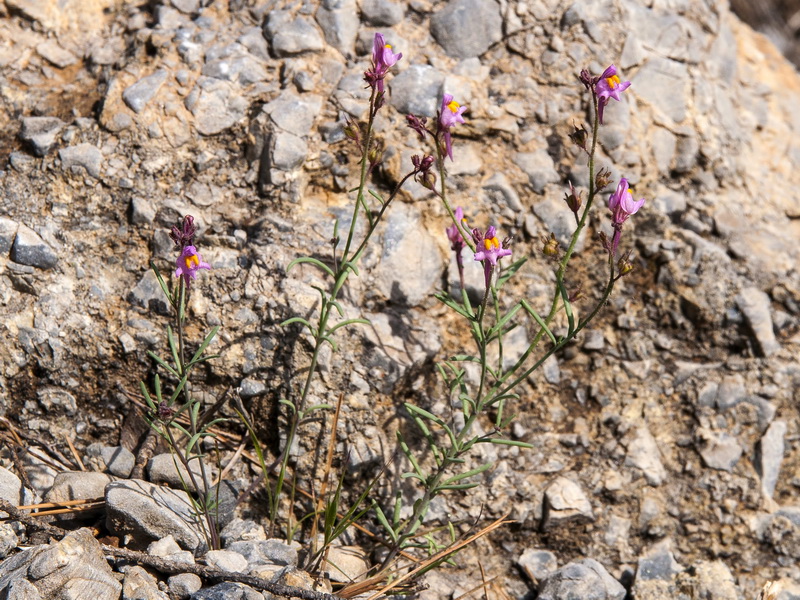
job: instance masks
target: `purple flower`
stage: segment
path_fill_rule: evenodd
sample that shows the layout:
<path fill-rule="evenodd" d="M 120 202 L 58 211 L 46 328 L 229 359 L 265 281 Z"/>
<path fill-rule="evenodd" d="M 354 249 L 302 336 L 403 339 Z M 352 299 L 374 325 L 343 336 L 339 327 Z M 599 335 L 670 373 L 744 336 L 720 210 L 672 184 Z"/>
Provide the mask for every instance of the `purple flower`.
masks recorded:
<path fill-rule="evenodd" d="M 501 244 L 496 235 L 496 230 L 494 226 L 490 226 L 484 235 L 479 229 L 474 229 L 472 233 L 478 249 L 474 256 L 474 260 L 482 262 L 484 269 L 486 289 L 489 289 L 492 273 L 499 259 L 506 256 L 510 256 L 512 252 L 507 246 L 506 240 Z"/>
<path fill-rule="evenodd" d="M 170 234 L 169 234 L 174 243 L 182 249 L 193 244 L 194 236 L 197 230 L 196 226 L 194 224 L 194 218 L 190 215 L 184 216 L 180 227 L 176 226 L 172 226 Z"/>
<path fill-rule="evenodd" d="M 461 106 L 453 100 L 453 96 L 449 94 L 443 94 L 442 103 L 439 118 L 439 132 L 443 133 L 446 153 L 453 161 L 452 146 L 450 128 L 459 123 L 463 124 L 465 121 L 462 115 L 467 110 L 467 106 Z"/>
<path fill-rule="evenodd" d="M 372 57 L 373 69 L 365 74 L 366 79 L 370 85 L 377 88 L 378 93 L 384 93 L 384 78 L 390 68 L 402 57 L 402 53 L 394 53 L 391 45 L 386 43 L 384 36 L 380 33 L 376 33 L 374 37 L 373 46 L 373 53 Z"/>
<path fill-rule="evenodd" d="M 629 217 L 637 212 L 645 204 L 645 199 L 634 200 L 632 192 L 629 187 L 628 181 L 625 178 L 621 178 L 616 190 L 609 198 L 608 207 L 612 214 L 612 224 L 614 229 L 614 233 L 611 244 L 611 251 L 615 256 L 621 233 L 621 231 L 624 223 Z"/>
<path fill-rule="evenodd" d="M 603 72 L 594 85 L 594 92 L 597 96 L 598 100 L 598 114 L 600 123 L 603 124 L 603 115 L 604 109 L 610 98 L 620 101 L 621 97 L 620 94 L 631 85 L 631 81 L 621 81 L 617 73 L 616 67 L 612 64 Z"/>
<path fill-rule="evenodd" d="M 203 261 L 201 256 L 193 245 L 189 245 L 184 247 L 180 255 L 176 261 L 177 268 L 175 272 L 175 277 L 182 277 L 188 289 L 191 280 L 196 279 L 196 274 L 199 269 L 211 270 L 211 266 L 207 263 Z"/>

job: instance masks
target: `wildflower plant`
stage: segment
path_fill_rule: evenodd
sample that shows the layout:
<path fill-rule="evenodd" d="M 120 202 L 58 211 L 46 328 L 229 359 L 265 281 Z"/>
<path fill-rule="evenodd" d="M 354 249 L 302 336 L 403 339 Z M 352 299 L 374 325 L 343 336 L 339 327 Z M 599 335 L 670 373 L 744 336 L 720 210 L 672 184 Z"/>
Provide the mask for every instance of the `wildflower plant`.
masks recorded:
<path fill-rule="evenodd" d="M 208 456 L 203 452 L 202 443 L 205 438 L 214 438 L 212 427 L 224 420 L 213 416 L 213 409 L 201 414 L 202 402 L 191 393 L 190 374 L 196 366 L 217 356 L 205 354 L 220 328 L 212 328 L 188 360 L 188 342 L 185 335 L 188 298 L 200 270 L 210 270 L 210 265 L 204 261 L 194 244 L 194 238 L 197 230 L 192 216 L 186 215 L 179 226 L 173 226 L 170 235 L 178 251 L 174 273 L 174 285 L 170 288 L 156 265 L 151 262 L 151 266 L 174 314 L 175 327 L 167 325 L 167 336 L 170 358 L 166 360 L 150 350 L 147 354 L 165 371 L 171 381 L 168 385 L 163 385 L 159 374 L 154 375 L 152 393 L 144 382 L 140 382 L 140 389 L 149 409 L 146 418 L 153 431 L 165 440 L 176 462 L 176 467 L 198 518 L 198 527 L 205 537 L 209 548 L 216 549 L 220 548 L 218 519 L 219 483 L 212 483 Z"/>

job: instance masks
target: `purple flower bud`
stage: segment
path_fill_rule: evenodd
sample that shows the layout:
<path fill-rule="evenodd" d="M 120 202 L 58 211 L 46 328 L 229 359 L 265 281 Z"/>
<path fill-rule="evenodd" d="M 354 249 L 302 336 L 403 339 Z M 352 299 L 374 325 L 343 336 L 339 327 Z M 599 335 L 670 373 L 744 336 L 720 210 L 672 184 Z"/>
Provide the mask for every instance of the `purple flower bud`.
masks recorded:
<path fill-rule="evenodd" d="M 612 225 L 614 229 L 614 234 L 611 243 L 611 253 L 616 254 L 622 228 L 624 223 L 629 217 L 637 212 L 645 204 L 645 199 L 634 200 L 632 192 L 629 188 L 628 182 L 625 178 L 621 178 L 616 190 L 609 198 L 608 207 L 612 214 Z"/>
<path fill-rule="evenodd" d="M 444 94 L 442 100 L 441 108 L 439 113 L 438 130 L 443 136 L 446 154 L 453 160 L 452 147 L 450 128 L 460 123 L 464 125 L 465 121 L 462 115 L 467 110 L 467 106 L 462 106 L 453 100 L 453 96 L 449 94 Z"/>
<path fill-rule="evenodd" d="M 380 33 L 376 33 L 374 37 L 373 46 L 373 53 L 372 57 L 373 69 L 365 73 L 365 78 L 369 85 L 375 88 L 380 95 L 384 92 L 384 79 L 389 69 L 402 57 L 402 53 L 394 53 L 391 45 L 386 43 L 384 36 Z"/>
<path fill-rule="evenodd" d="M 427 119 L 426 117 L 418 117 L 414 115 L 410 114 L 406 116 L 407 123 L 411 129 L 417 132 L 421 140 L 424 140 L 426 131 L 427 131 L 426 125 Z"/>
<path fill-rule="evenodd" d="M 190 215 L 184 216 L 180 227 L 178 226 L 173 226 L 169 235 L 174 242 L 176 246 L 180 246 L 182 251 L 187 246 L 191 246 L 197 230 L 196 226 L 194 224 L 194 218 Z"/>

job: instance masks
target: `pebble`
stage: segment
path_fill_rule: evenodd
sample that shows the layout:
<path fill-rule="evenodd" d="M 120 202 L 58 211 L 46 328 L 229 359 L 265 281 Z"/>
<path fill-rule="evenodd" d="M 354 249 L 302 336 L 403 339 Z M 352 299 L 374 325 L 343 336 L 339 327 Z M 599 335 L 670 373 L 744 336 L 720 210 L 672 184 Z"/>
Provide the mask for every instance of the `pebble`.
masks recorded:
<path fill-rule="evenodd" d="M 100 444 L 90 444 L 86 450 L 87 456 L 99 456 L 108 472 L 115 476 L 125 478 L 129 476 L 135 465 L 135 458 L 132 452 L 121 446 L 107 446 Z"/>
<path fill-rule="evenodd" d="M 32 266 L 40 269 L 47 270 L 54 268 L 58 262 L 58 257 L 52 248 L 35 232 L 24 224 L 19 224 L 17 231 L 11 250 L 11 259 L 19 264 Z"/>
<path fill-rule="evenodd" d="M 19 225 L 16 221 L 4 217 L 0 217 L 0 256 L 7 256 L 12 246 L 18 230 Z"/>
<path fill-rule="evenodd" d="M 241 584 L 229 582 L 223 582 L 207 588 L 202 589 L 191 596 L 191 600 L 263 600 L 264 596 L 260 593 L 247 586 Z"/>
<path fill-rule="evenodd" d="M 361 8 L 363 17 L 370 25 L 378 27 L 391 27 L 401 22 L 405 15 L 405 7 L 401 3 L 390 0 L 363 0 Z"/>
<path fill-rule="evenodd" d="M 254 521 L 235 518 L 223 528 L 220 535 L 223 545 L 227 547 L 234 542 L 239 541 L 262 541 L 267 539 L 264 527 Z"/>
<path fill-rule="evenodd" d="M 124 101 L 135 113 L 140 113 L 155 96 L 166 81 L 168 77 L 168 73 L 165 69 L 160 69 L 153 74 L 144 77 L 125 89 L 122 95 Z"/>
<path fill-rule="evenodd" d="M 6 469 L 0 466 L 0 498 L 18 506 L 22 503 L 22 484 L 18 476 Z"/>
<path fill-rule="evenodd" d="M 725 411 L 737 405 L 746 399 L 747 395 L 743 377 L 739 374 L 724 376 L 717 389 L 715 399 L 715 403 L 719 410 Z"/>
<path fill-rule="evenodd" d="M 94 146 L 88 143 L 82 143 L 77 145 L 63 148 L 59 150 L 59 156 L 62 166 L 66 170 L 74 170 L 75 167 L 82 167 L 90 177 L 100 178 L 100 172 L 103 162 L 103 156 L 100 150 Z"/>
<path fill-rule="evenodd" d="M 168 302 L 155 274 L 152 269 L 148 269 L 134 288 L 126 296 L 127 301 L 135 305 L 155 312 L 164 315 L 169 314 Z"/>
<path fill-rule="evenodd" d="M 147 225 L 152 224 L 155 218 L 156 212 L 155 208 L 151 200 L 140 196 L 132 196 L 130 203 L 130 207 L 131 223 L 135 225 Z"/>
<path fill-rule="evenodd" d="M 756 287 L 746 287 L 736 298 L 736 302 L 744 317 L 755 339 L 756 350 L 759 356 L 768 357 L 774 354 L 780 350 L 780 345 L 775 336 L 771 314 L 771 303 L 767 294 Z"/>
<path fill-rule="evenodd" d="M 195 518 L 193 506 L 184 491 L 176 490 L 139 480 L 116 481 L 106 486 L 106 525 L 112 534 L 121 536 L 129 534 L 142 541 L 160 539 L 171 534 L 182 547 L 196 554 L 205 548 L 205 538 L 197 532 L 203 524 Z"/>
<path fill-rule="evenodd" d="M 578 520 L 594 520 L 594 515 L 591 504 L 579 484 L 561 475 L 549 485 L 544 494 L 543 528 L 547 529 L 569 521 Z"/>
<path fill-rule="evenodd" d="M 8 522 L 0 523 L 0 562 L 4 559 L 8 557 L 12 550 L 16 548 L 19 543 L 19 539 L 14 530 L 14 526 Z M 4 515 L 5 513 L 0 512 L 0 515 Z"/>
<path fill-rule="evenodd" d="M 140 566 L 130 566 L 126 568 L 122 588 L 122 600 L 170 600 L 168 596 L 163 592 L 159 590 L 156 578 Z"/>
<path fill-rule="evenodd" d="M 650 486 L 658 486 L 663 483 L 667 475 L 666 471 L 662 463 L 660 453 L 655 439 L 646 426 L 641 426 L 636 429 L 633 439 L 629 442 L 625 461 L 626 465 L 635 467 L 641 470 Z"/>
<path fill-rule="evenodd" d="M 516 213 L 522 212 L 524 208 L 516 191 L 504 173 L 495 173 L 482 185 L 492 203 L 501 205 L 504 204 L 512 211 Z"/>
<path fill-rule="evenodd" d="M 273 53 L 278 57 L 292 56 L 306 52 L 315 52 L 323 50 L 324 44 L 322 37 L 314 25 L 306 18 L 302 16 L 294 17 L 290 11 L 282 10 L 274 10 L 269 13 L 264 30 L 267 39 L 270 43 Z"/>
<path fill-rule="evenodd" d="M 562 197 L 548 194 L 546 199 L 536 203 L 533 207 L 533 213 L 545 224 L 545 231 L 540 231 L 538 237 L 542 237 L 550 233 L 554 234 L 562 249 L 567 247 L 576 228 L 574 215 L 567 206 Z M 575 246 L 576 251 L 580 252 L 584 248 L 586 237 L 585 228 L 581 233 Z"/>
<path fill-rule="evenodd" d="M 737 463 L 743 452 L 742 448 L 734 437 L 726 433 L 719 433 L 713 432 L 705 428 L 699 428 L 697 431 L 698 442 L 697 447 L 705 465 L 710 468 L 731 472 Z"/>
<path fill-rule="evenodd" d="M 22 119 L 22 126 L 20 134 L 21 139 L 30 144 L 35 155 L 41 157 L 46 155 L 58 141 L 58 137 L 61 133 L 66 125 L 62 120 L 54 117 L 27 117 Z"/>
<path fill-rule="evenodd" d="M 72 416 L 76 414 L 78 409 L 77 402 L 74 396 L 69 392 L 63 389 L 51 386 L 43 388 L 37 391 L 37 399 L 40 406 L 48 413 L 62 413 L 68 416 Z"/>
<path fill-rule="evenodd" d="M 241 554 L 247 561 L 251 569 L 256 566 L 267 565 L 276 565 L 281 566 L 292 565 L 296 565 L 298 560 L 297 549 L 278 539 L 269 539 L 267 540 L 246 540 L 234 542 L 228 545 L 227 550 Z"/>
<path fill-rule="evenodd" d="M 502 21 L 499 4 L 490 0 L 450 0 L 445 6 L 431 17 L 430 26 L 432 35 L 448 56 L 456 58 L 467 58 L 479 56 L 502 38 Z"/>
<path fill-rule="evenodd" d="M 264 112 L 270 115 L 272 121 L 281 129 L 296 136 L 302 137 L 309 135 L 322 106 L 322 99 L 319 95 L 309 94 L 297 95 L 286 90 L 274 100 L 263 106 Z"/>
<path fill-rule="evenodd" d="M 149 544 L 146 552 L 152 556 L 169 559 L 174 562 L 189 564 L 195 564 L 194 555 L 190 552 L 182 549 L 171 534 Z"/>
<path fill-rule="evenodd" d="M 771 424 L 759 442 L 758 449 L 756 467 L 761 478 L 762 491 L 767 497 L 772 498 L 776 487 L 785 450 L 784 440 L 787 430 L 787 422 L 782 420 L 777 420 Z"/>
<path fill-rule="evenodd" d="M 209 567 L 216 568 L 232 572 L 245 573 L 248 567 L 248 561 L 244 556 L 237 552 L 229 550 L 211 550 L 206 553 L 204 558 L 206 563 Z"/>
<path fill-rule="evenodd" d="M 330 546 L 326 560 L 326 567 L 324 571 L 333 582 L 348 583 L 362 580 L 369 569 L 364 550 L 356 546 Z"/>
<path fill-rule="evenodd" d="M 536 584 L 550 576 L 558 569 L 558 563 L 556 555 L 552 552 L 546 550 L 532 549 L 528 549 L 521 554 L 517 559 L 517 564 L 531 581 Z"/>
<path fill-rule="evenodd" d="M 168 583 L 169 591 L 180 600 L 186 600 L 193 594 L 201 589 L 202 585 L 202 581 L 199 576 L 192 573 L 184 573 L 171 576 L 168 579 Z"/>
<path fill-rule="evenodd" d="M 346 57 L 352 57 L 355 53 L 355 45 L 360 23 L 358 7 L 355 0 L 324 0 L 316 11 L 316 20 L 322 29 L 327 43 L 338 50 Z"/>
<path fill-rule="evenodd" d="M 442 86 L 444 81 L 444 75 L 433 67 L 426 65 L 413 64 L 389 81 L 388 86 L 390 90 L 389 102 L 400 113 L 404 115 L 409 114 L 431 118 L 435 117 L 441 103 Z"/>
<path fill-rule="evenodd" d="M 274 168 L 285 171 L 290 171 L 297 168 L 302 165 L 305 160 L 308 153 L 308 144 L 301 138 L 288 132 L 278 132 L 273 137 L 273 144 L 271 152 L 271 164 Z"/>
<path fill-rule="evenodd" d="M 184 482 L 192 489 L 194 489 L 188 472 L 185 467 L 176 457 L 169 453 L 164 453 L 152 457 L 147 463 L 148 479 L 154 483 L 164 483 L 176 489 L 183 489 Z M 192 471 L 198 483 L 202 478 L 199 463 L 195 460 L 191 464 Z M 210 468 L 207 471 L 208 476 L 215 477 Z"/>
<path fill-rule="evenodd" d="M 232 126 L 244 117 L 249 106 L 249 102 L 237 90 L 231 82 L 203 76 L 199 78 L 195 87 L 186 98 L 185 104 L 187 109 L 194 115 L 196 128 L 201 134 L 209 136 L 219 134 Z"/>
<path fill-rule="evenodd" d="M 45 496 L 46 502 L 63 502 L 73 500 L 95 499 L 104 497 L 106 484 L 107 485 L 116 479 L 104 473 L 77 471 L 66 471 L 56 475 L 53 485 Z"/>
<path fill-rule="evenodd" d="M 637 98 L 641 98 L 655 108 L 662 114 L 676 124 L 683 122 L 687 115 L 686 92 L 686 84 L 691 80 L 688 76 L 687 65 L 664 57 L 654 57 L 647 61 L 636 74 L 635 87 Z"/>
<path fill-rule="evenodd" d="M 626 590 L 617 580 L 613 578 L 601 564 L 593 559 L 584 559 L 579 561 L 572 562 L 559 569 L 554 573 L 546 578 L 541 586 L 537 600 L 562 600 L 569 599 L 594 600 L 623 600 L 626 595 Z"/>

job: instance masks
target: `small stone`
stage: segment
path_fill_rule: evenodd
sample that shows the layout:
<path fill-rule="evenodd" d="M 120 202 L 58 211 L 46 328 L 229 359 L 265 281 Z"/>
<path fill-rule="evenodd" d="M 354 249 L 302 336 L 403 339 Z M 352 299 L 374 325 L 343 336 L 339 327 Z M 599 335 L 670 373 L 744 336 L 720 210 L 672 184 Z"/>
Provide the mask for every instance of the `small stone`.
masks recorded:
<path fill-rule="evenodd" d="M 299 96 L 290 92 L 284 92 L 279 97 L 265 105 L 263 111 L 270 115 L 272 121 L 282 130 L 300 137 L 307 136 L 310 132 L 317 116 L 320 112 L 322 105 L 322 97 L 311 94 L 306 94 Z"/>
<path fill-rule="evenodd" d="M 58 258 L 55 252 L 46 244 L 42 238 L 31 229 L 23 224 L 20 223 L 11 250 L 11 259 L 16 262 L 23 265 L 27 265 L 46 270 L 54 268 L 58 262 Z"/>
<path fill-rule="evenodd" d="M 733 407 L 745 400 L 747 395 L 743 377 L 739 374 L 734 374 L 723 378 L 717 389 L 715 402 L 720 411 L 724 411 Z"/>
<path fill-rule="evenodd" d="M 0 562 L 10 554 L 13 549 L 17 547 L 19 540 L 11 523 L 5 522 L 0 523 Z"/>
<path fill-rule="evenodd" d="M 103 446 L 100 452 L 108 470 L 112 475 L 125 478 L 129 477 L 135 465 L 135 458 L 132 452 L 121 446 Z"/>
<path fill-rule="evenodd" d="M 205 548 L 205 537 L 201 532 L 204 523 L 196 518 L 193 506 L 185 492 L 138 480 L 127 480 L 110 483 L 106 488 L 106 525 L 112 534 L 121 536 L 131 534 L 141 542 L 160 539 L 171 534 L 182 547 L 197 553 Z"/>
<path fill-rule="evenodd" d="M 323 31 L 327 43 L 341 52 L 346 58 L 355 55 L 355 43 L 359 26 L 359 11 L 355 0 L 323 0 L 316 12 L 315 18 Z"/>
<path fill-rule="evenodd" d="M 160 539 L 149 544 L 147 548 L 147 553 L 154 557 L 166 558 L 172 561 L 184 564 L 195 564 L 194 556 L 191 552 L 182 550 L 172 535 L 168 535 Z"/>
<path fill-rule="evenodd" d="M 54 40 L 47 40 L 37 45 L 36 49 L 38 53 L 50 63 L 59 68 L 65 68 L 78 62 L 78 58 L 71 52 L 63 48 Z"/>
<path fill-rule="evenodd" d="M 736 297 L 736 301 L 755 339 L 756 347 L 760 357 L 769 357 L 781 348 L 775 336 L 772 320 L 770 300 L 766 293 L 755 287 L 749 287 L 742 290 L 740 294 Z"/>
<path fill-rule="evenodd" d="M 623 600 L 626 595 L 626 590 L 618 581 L 611 576 L 601 564 L 592 559 L 582 559 L 584 560 L 569 563 L 545 579 L 536 600 L 565 600 L 569 599 L 592 600 Z"/>
<path fill-rule="evenodd" d="M 292 170 L 303 164 L 308 153 L 308 147 L 305 141 L 301 138 L 295 135 L 284 132 L 280 132 L 274 135 L 274 143 L 272 151 L 272 159 L 271 163 L 274 168 L 286 171 Z"/>
<path fill-rule="evenodd" d="M 283 10 L 275 10 L 270 12 L 265 25 L 265 35 L 271 45 L 273 53 L 278 57 L 284 57 L 309 52 L 321 51 L 324 47 L 324 42 L 318 30 L 303 16 L 294 17 L 291 12 Z"/>
<path fill-rule="evenodd" d="M 52 117 L 27 117 L 22 119 L 22 126 L 20 134 L 21 139 L 30 144 L 35 155 L 41 157 L 46 155 L 53 147 L 57 143 L 57 139 L 64 128 L 66 124 L 58 118 Z"/>
<path fill-rule="evenodd" d="M 190 600 L 263 600 L 264 596 L 251 588 L 238 583 L 225 582 L 206 588 L 204 588 L 192 595 Z"/>
<path fill-rule="evenodd" d="M 103 156 L 100 150 L 94 146 L 88 143 L 84 143 L 74 146 L 70 146 L 59 150 L 59 156 L 62 166 L 65 170 L 69 170 L 75 167 L 81 167 L 85 169 L 87 174 L 95 178 L 99 178 L 103 160 Z"/>
<path fill-rule="evenodd" d="M 21 481 L 14 473 L 0 466 L 0 498 L 9 502 L 15 506 L 22 504 L 22 496 L 23 490 Z M 5 513 L 0 512 L 0 515 L 4 515 Z"/>
<path fill-rule="evenodd" d="M 502 19 L 499 5 L 493 0 L 449 0 L 443 9 L 434 14 L 430 20 L 431 33 L 448 56 L 458 58 L 478 57 L 502 38 Z"/>
<path fill-rule="evenodd" d="M 604 335 L 601 330 L 591 329 L 585 330 L 583 348 L 588 351 L 601 351 L 604 347 Z"/>
<path fill-rule="evenodd" d="M 227 547 L 232 543 L 238 541 L 262 541 L 267 539 L 265 531 L 263 526 L 251 520 L 233 519 L 222 531 L 220 535 L 223 545 Z"/>
<path fill-rule="evenodd" d="M 625 461 L 625 464 L 640 469 L 644 475 L 648 483 L 653 486 L 657 486 L 661 485 L 666 477 L 666 471 L 662 463 L 660 453 L 655 439 L 646 426 L 643 426 L 636 429 L 635 435 L 628 445 L 628 449 Z"/>
<path fill-rule="evenodd" d="M 732 471 L 742 454 L 743 450 L 734 437 L 726 433 L 716 433 L 704 428 L 700 428 L 697 432 L 698 440 L 698 450 L 706 466 L 713 469 L 723 470 L 728 472 Z"/>
<path fill-rule="evenodd" d="M 186 600 L 193 594 L 202 588 L 202 581 L 199 576 L 192 573 L 185 573 L 171 576 L 167 579 L 170 593 L 182 600 Z"/>
<path fill-rule="evenodd" d="M 9 582 L 7 589 L 6 600 L 43 600 L 37 588 L 26 579 L 16 579 Z"/>
<path fill-rule="evenodd" d="M 563 249 L 568 247 L 576 226 L 573 214 L 567 207 L 562 196 L 548 194 L 546 199 L 534 204 L 533 209 L 534 214 L 544 223 L 546 230 L 541 235 L 552 232 Z M 582 250 L 585 244 L 586 236 L 585 230 L 580 234 L 575 247 L 576 251 Z"/>
<path fill-rule="evenodd" d="M 227 549 L 240 554 L 246 559 L 250 567 L 262 565 L 277 565 L 281 566 L 292 565 L 296 565 L 298 558 L 296 549 L 281 540 L 275 539 L 270 539 L 262 541 L 258 540 L 250 541 L 241 541 L 230 543 Z"/>
<path fill-rule="evenodd" d="M 639 559 L 637 573 L 636 577 L 638 581 L 647 581 L 654 580 L 671 581 L 677 575 L 683 571 L 683 568 L 676 562 L 672 553 L 668 547 L 668 541 L 660 543 L 646 555 Z"/>
<path fill-rule="evenodd" d="M 361 7 L 362 15 L 367 22 L 373 26 L 383 26 L 390 27 L 401 22 L 405 15 L 405 8 L 401 3 L 390 0 L 363 0 Z"/>
<path fill-rule="evenodd" d="M 233 572 L 246 573 L 248 566 L 248 561 L 240 553 L 229 550 L 211 550 L 205 554 L 205 559 L 207 566 Z"/>
<path fill-rule="evenodd" d="M 47 502 L 64 502 L 72 500 L 83 500 L 103 498 L 106 486 L 116 478 L 104 473 L 76 471 L 75 472 L 67 471 L 56 475 L 53 486 L 44 497 Z M 93 513 L 92 518 L 97 517 Z"/>
<path fill-rule="evenodd" d="M 726 564 L 720 560 L 715 561 L 701 561 L 693 565 L 694 574 L 693 589 L 693 597 L 711 600 L 737 600 L 740 596 L 738 592 L 734 577 Z"/>
<path fill-rule="evenodd" d="M 156 276 L 152 269 L 148 269 L 143 275 L 139 282 L 128 294 L 126 298 L 128 302 L 137 306 L 154 311 L 160 314 L 169 314 L 167 301 Z"/>
<path fill-rule="evenodd" d="M 184 483 L 194 490 L 191 479 L 185 467 L 173 454 L 167 453 L 163 453 L 153 457 L 148 461 L 147 468 L 149 480 L 155 483 L 164 483 L 176 489 L 183 489 Z M 191 464 L 193 474 L 196 480 L 201 481 L 202 475 L 199 463 L 195 460 Z M 213 477 L 210 467 L 206 473 Z"/>
<path fill-rule="evenodd" d="M 0 256 L 7 256 L 12 246 L 18 230 L 19 225 L 16 221 L 4 217 L 0 217 Z"/>
<path fill-rule="evenodd" d="M 147 225 L 152 224 L 155 219 L 156 211 L 151 201 L 145 198 L 137 196 L 132 197 L 130 206 L 131 222 L 136 225 Z"/>
<path fill-rule="evenodd" d="M 177 9 L 183 13 L 191 15 L 195 14 L 199 11 L 200 7 L 200 0 L 170 0 L 172 5 Z"/>
<path fill-rule="evenodd" d="M 158 92 L 162 85 L 166 82 L 168 75 L 166 70 L 161 69 L 150 75 L 142 78 L 132 85 L 125 89 L 122 95 L 124 101 L 134 112 L 139 113 L 144 109 L 147 104 Z"/>
<path fill-rule="evenodd" d="M 772 497 L 776 487 L 785 450 L 784 440 L 787 430 L 787 423 L 781 419 L 772 423 L 759 441 L 756 466 L 761 478 L 762 490 L 767 497 Z"/>
<path fill-rule="evenodd" d="M 67 391 L 56 387 L 47 387 L 37 391 L 37 398 L 39 403 L 47 413 L 63 413 L 69 416 L 75 415 L 78 409 L 75 397 Z"/>
<path fill-rule="evenodd" d="M 122 590 L 122 600 L 169 600 L 168 596 L 158 588 L 158 583 L 155 577 L 139 566 L 131 566 L 126 569 Z"/>
<path fill-rule="evenodd" d="M 331 546 L 327 554 L 325 571 L 332 582 L 349 583 L 362 580 L 369 569 L 363 549 L 355 546 Z"/>
<path fill-rule="evenodd" d="M 575 520 L 595 520 L 591 504 L 579 485 L 571 480 L 563 476 L 557 478 L 549 485 L 544 494 L 543 527 L 546 529 L 567 522 Z"/>
<path fill-rule="evenodd" d="M 194 116 L 197 129 L 202 135 L 216 135 L 231 127 L 245 116 L 249 103 L 237 90 L 231 82 L 207 77 L 198 78 L 198 84 L 188 96 L 185 102 L 186 106 Z"/>
<path fill-rule="evenodd" d="M 554 573 L 558 568 L 558 564 L 556 555 L 550 551 L 534 549 L 528 549 L 519 556 L 516 562 L 530 580 L 535 584 L 545 579 Z"/>
<path fill-rule="evenodd" d="M 445 76 L 439 71 L 431 66 L 414 64 L 395 76 L 388 84 L 390 90 L 389 101 L 401 114 L 411 114 L 431 118 L 435 118 L 440 102 L 439 98 Z"/>
<path fill-rule="evenodd" d="M 690 96 L 686 93 L 686 85 L 689 80 L 687 65 L 683 63 L 661 57 L 655 57 L 646 62 L 636 74 L 636 90 L 637 98 L 641 98 L 654 107 L 675 123 L 680 123 L 686 118 L 687 110 L 686 98 Z"/>
<path fill-rule="evenodd" d="M 525 210 L 516 191 L 503 173 L 496 173 L 483 184 L 483 188 L 492 201 L 492 204 L 498 204 L 501 202 L 507 206 L 511 211 L 520 212 Z"/>
<path fill-rule="evenodd" d="M 244 399 L 248 399 L 262 394 L 266 392 L 267 388 L 263 382 L 255 380 L 251 378 L 246 378 L 242 380 L 238 389 L 239 395 Z"/>

